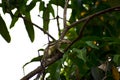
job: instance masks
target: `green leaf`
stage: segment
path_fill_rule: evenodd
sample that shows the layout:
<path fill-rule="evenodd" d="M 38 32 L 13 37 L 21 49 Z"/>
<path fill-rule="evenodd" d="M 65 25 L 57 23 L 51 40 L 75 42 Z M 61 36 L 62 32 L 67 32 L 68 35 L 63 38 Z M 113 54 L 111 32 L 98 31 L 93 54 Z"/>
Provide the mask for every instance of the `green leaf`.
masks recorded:
<path fill-rule="evenodd" d="M 86 44 L 91 47 L 95 49 L 99 49 L 99 47 L 92 42 L 94 41 L 86 41 Z"/>
<path fill-rule="evenodd" d="M 39 11 L 43 11 L 45 8 L 45 2 L 43 1 L 40 2 Z"/>
<path fill-rule="evenodd" d="M 53 15 L 51 16 L 55 17 L 54 10 L 52 6 L 51 5 L 50 3 L 48 6 L 49 8 L 49 12 Z"/>
<path fill-rule="evenodd" d="M 32 10 L 35 6 L 38 0 L 32 0 L 30 4 L 28 5 L 27 6 L 27 10 L 28 12 Z"/>
<path fill-rule="evenodd" d="M 87 37 L 84 37 L 80 40 L 87 41 L 94 41 L 101 40 L 103 39 L 97 36 L 85 36 Z"/>
<path fill-rule="evenodd" d="M 106 41 L 111 45 L 116 44 L 120 44 L 120 39 L 119 38 L 111 37 L 103 37 L 102 40 Z"/>
<path fill-rule="evenodd" d="M 50 73 L 49 79 L 52 80 L 50 79 L 55 80 L 60 79 L 60 73 L 61 63 L 62 65 L 61 60 L 58 61 L 48 67 L 47 71 L 49 72 L 47 73 Z"/>
<path fill-rule="evenodd" d="M 30 14 L 26 14 L 28 15 L 25 15 L 24 23 L 27 31 L 30 39 L 32 43 L 34 41 L 34 37 L 35 37 L 34 33 L 34 29 L 31 21 Z M 29 21 L 28 22 L 28 20 L 29 20 Z"/>
<path fill-rule="evenodd" d="M 3 7 L 2 3 L 0 3 L 0 7 Z"/>
<path fill-rule="evenodd" d="M 38 51 L 44 51 L 44 49 L 40 49 L 42 48 L 38 49 Z"/>
<path fill-rule="evenodd" d="M 65 0 L 50 0 L 50 4 L 54 4 L 62 7 L 63 8 L 64 8 Z"/>
<path fill-rule="evenodd" d="M 49 12 L 50 14 L 49 9 L 48 7 L 46 8 L 45 9 L 43 13 L 43 29 L 46 31 L 48 31 L 49 21 L 50 23 L 49 16 Z"/>
<path fill-rule="evenodd" d="M 87 52 L 86 48 L 81 49 L 73 48 L 73 52 L 76 52 L 77 53 L 77 57 L 81 59 L 85 62 L 86 62 L 86 52 Z"/>
<path fill-rule="evenodd" d="M 114 55 L 113 60 L 117 65 L 120 65 L 120 55 L 118 54 L 116 55 Z"/>
<path fill-rule="evenodd" d="M 17 10 L 12 18 L 12 21 L 10 25 L 10 28 L 14 27 L 15 23 L 18 21 L 18 17 L 17 17 L 19 13 L 18 10 Z"/>
<path fill-rule="evenodd" d="M 84 65 L 84 61 L 81 59 L 77 57 L 75 57 L 74 60 L 72 58 L 73 63 L 75 63 L 78 67 L 79 65 L 79 68 L 83 66 Z"/>
<path fill-rule="evenodd" d="M 0 17 L 0 24 L 1 22 L 0 27 L 0 33 L 5 40 L 9 43 L 11 40 L 11 38 L 8 31 L 6 24 L 1 16 Z"/>
<path fill-rule="evenodd" d="M 89 69 L 87 65 L 85 64 L 83 60 L 76 56 L 74 55 L 76 54 L 71 54 L 70 58 L 69 56 L 70 59 L 73 63 L 74 64 L 78 66 L 79 70 L 81 75 L 80 74 L 81 77 L 85 75 L 85 74 Z"/>
<path fill-rule="evenodd" d="M 120 0 L 108 0 L 108 4 L 109 3 L 111 7 L 119 6 L 120 4 Z"/>
<path fill-rule="evenodd" d="M 2 0 L 2 2 L 1 6 L 4 14 L 8 12 L 8 6 L 6 1 L 4 0 Z"/>
<path fill-rule="evenodd" d="M 71 24 L 72 23 L 76 21 L 76 20 L 75 16 L 76 18 L 76 11 L 74 10 L 73 9 L 69 20 Z"/>
<path fill-rule="evenodd" d="M 28 62 L 23 65 L 23 70 L 25 66 L 33 62 L 40 62 L 43 56 L 39 56 L 32 59 L 32 60 Z"/>

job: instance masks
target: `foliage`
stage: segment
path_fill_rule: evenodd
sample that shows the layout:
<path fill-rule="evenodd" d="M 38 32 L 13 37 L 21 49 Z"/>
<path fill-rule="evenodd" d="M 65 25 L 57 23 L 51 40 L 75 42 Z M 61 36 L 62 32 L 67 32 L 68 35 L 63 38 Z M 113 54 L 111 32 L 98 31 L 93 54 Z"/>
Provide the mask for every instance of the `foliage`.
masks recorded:
<path fill-rule="evenodd" d="M 56 42 L 55 44 L 59 45 L 60 44 L 59 48 L 60 52 L 57 53 L 55 49 L 56 52 L 52 57 L 50 62 L 46 62 L 45 67 L 47 67 L 45 71 L 45 75 L 50 74 L 47 78 L 49 80 L 118 80 L 120 79 L 120 75 L 118 72 L 116 67 L 120 65 L 120 12 L 120 1 L 118 0 L 50 0 L 46 5 L 45 0 L 32 0 L 28 5 L 28 0 L 2 0 L 2 3 L 0 3 L 0 6 L 5 15 L 6 13 L 10 14 L 12 20 L 11 23 L 10 28 L 13 28 L 15 24 L 18 20 L 20 18 L 22 18 L 24 22 L 26 30 L 28 33 L 30 39 L 33 43 L 35 37 L 34 34 L 34 27 L 36 27 L 44 32 L 50 38 L 51 38 L 49 42 Z M 43 20 L 43 27 L 39 27 L 38 25 L 33 23 L 31 17 L 30 12 L 36 5 L 36 3 L 39 3 L 39 12 L 42 12 L 41 16 Z M 0 22 L 1 24 L 0 29 L 0 33 L 3 38 L 9 43 L 11 39 L 5 22 L 1 15 L 0 17 Z M 58 33 L 59 39 L 57 40 L 54 39 L 54 35 L 50 35 L 49 32 L 50 27 L 49 24 L 51 20 L 51 16 L 52 16 L 54 21 L 55 19 L 57 23 L 56 27 L 58 28 Z M 30 73 L 24 77 L 20 80 L 27 80 L 37 74 L 41 71 L 43 71 L 39 69 L 45 69 L 42 67 L 38 67 L 40 68 L 35 69 L 35 74 Z M 24 67 L 28 64 L 32 62 L 35 62 L 40 61 L 42 56 L 37 56 L 39 57 L 34 58 L 29 62 L 24 65 Z M 64 11 L 64 16 L 62 19 L 58 13 L 60 13 L 59 8 L 62 8 Z M 66 14 L 67 9 L 71 10 L 70 18 L 66 18 Z M 64 38 L 70 41 L 72 43 L 66 44 L 61 42 Z M 58 25 L 60 24 L 60 20 L 61 18 L 64 22 L 64 26 Z M 16 9 L 15 14 L 11 11 L 15 9 Z M 45 52 L 46 49 L 40 49 Z M 58 55 L 58 53 L 63 53 L 62 55 Z M 33 76 L 28 75 L 31 74 Z"/>

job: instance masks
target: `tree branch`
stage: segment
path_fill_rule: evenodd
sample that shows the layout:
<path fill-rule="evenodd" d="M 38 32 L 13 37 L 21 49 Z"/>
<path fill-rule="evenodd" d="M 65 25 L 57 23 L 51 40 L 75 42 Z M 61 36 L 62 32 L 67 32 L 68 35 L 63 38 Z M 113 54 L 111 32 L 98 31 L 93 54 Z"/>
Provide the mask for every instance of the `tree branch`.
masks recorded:
<path fill-rule="evenodd" d="M 57 13 L 56 21 L 57 21 L 58 33 L 60 36 L 61 32 L 59 22 L 59 17 Z"/>
<path fill-rule="evenodd" d="M 69 0 L 66 0 L 64 10 L 63 17 L 63 21 L 64 25 L 63 25 L 65 29 L 66 25 L 66 20 L 67 8 Z"/>
<path fill-rule="evenodd" d="M 58 0 L 57 1 L 57 14 L 56 18 L 58 30 L 59 33 L 57 34 L 60 35 L 61 33 L 59 22 L 59 18 L 58 11 L 59 11 L 58 6 Z"/>

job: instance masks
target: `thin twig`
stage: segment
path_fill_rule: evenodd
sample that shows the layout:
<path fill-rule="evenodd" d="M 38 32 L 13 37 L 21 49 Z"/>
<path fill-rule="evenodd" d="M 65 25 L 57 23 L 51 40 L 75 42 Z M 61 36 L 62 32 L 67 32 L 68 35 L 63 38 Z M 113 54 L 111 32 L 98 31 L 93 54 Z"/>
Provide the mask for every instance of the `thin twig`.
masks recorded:
<path fill-rule="evenodd" d="M 46 21 L 51 20 L 55 20 L 56 18 L 55 17 L 50 19 L 45 19 Z M 43 19 L 43 16 L 42 18 L 39 14 L 38 17 L 41 17 L 39 18 Z"/>
<path fill-rule="evenodd" d="M 58 11 L 59 11 L 58 6 L 58 0 L 57 1 L 57 17 L 56 17 L 58 30 L 59 34 L 58 32 L 59 36 L 61 33 L 59 22 L 59 18 Z"/>
<path fill-rule="evenodd" d="M 57 22 L 58 32 L 60 36 L 61 32 L 59 22 L 59 17 L 58 14 L 56 18 Z"/>
<path fill-rule="evenodd" d="M 63 20 L 63 18 L 59 16 L 59 19 Z M 66 19 L 67 23 L 68 22 L 70 21 Z"/>
<path fill-rule="evenodd" d="M 69 0 L 66 0 L 64 10 L 63 17 L 63 21 L 64 25 L 62 26 L 66 27 L 66 20 L 67 8 Z"/>

